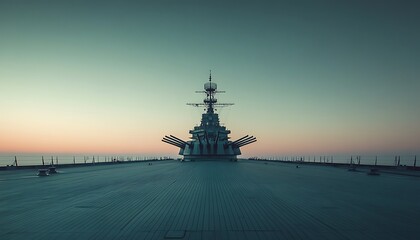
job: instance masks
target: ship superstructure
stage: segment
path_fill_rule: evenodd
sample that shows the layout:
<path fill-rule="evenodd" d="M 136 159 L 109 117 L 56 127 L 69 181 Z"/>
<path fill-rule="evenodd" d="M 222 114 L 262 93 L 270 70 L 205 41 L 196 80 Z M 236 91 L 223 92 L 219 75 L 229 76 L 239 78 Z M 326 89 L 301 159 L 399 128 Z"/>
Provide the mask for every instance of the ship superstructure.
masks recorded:
<path fill-rule="evenodd" d="M 204 84 L 204 91 L 197 91 L 197 93 L 204 93 L 206 96 L 202 103 L 187 103 L 187 105 L 205 108 L 205 113 L 203 113 L 200 125 L 189 131 L 191 135 L 191 140 L 187 141 L 182 140 L 172 135 L 166 136 L 162 139 L 162 141 L 180 148 L 179 155 L 183 155 L 185 160 L 189 161 L 200 160 L 226 160 L 237 161 L 237 155 L 241 154 L 240 148 L 246 145 L 253 143 L 257 141 L 255 137 L 247 135 L 234 141 L 230 141 L 229 135 L 231 131 L 220 125 L 218 113 L 215 113 L 217 107 L 218 108 L 233 105 L 233 103 L 218 103 L 216 97 L 215 98 L 216 93 L 224 93 L 224 91 L 218 91 L 216 83 L 212 82 L 211 72 L 210 74 L 209 81 Z"/>

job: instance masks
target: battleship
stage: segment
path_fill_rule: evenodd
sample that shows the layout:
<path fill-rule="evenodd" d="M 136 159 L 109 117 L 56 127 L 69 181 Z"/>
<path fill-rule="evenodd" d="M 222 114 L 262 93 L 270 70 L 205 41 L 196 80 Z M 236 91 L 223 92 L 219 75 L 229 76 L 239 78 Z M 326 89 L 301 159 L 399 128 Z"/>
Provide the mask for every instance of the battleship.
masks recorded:
<path fill-rule="evenodd" d="M 206 98 L 203 104 L 207 109 L 203 115 L 201 125 L 190 131 L 193 139 L 184 141 L 173 136 L 164 137 L 165 141 L 180 148 L 180 152 L 186 159 L 195 160 L 212 159 L 216 161 L 197 161 L 181 162 L 173 160 L 100 164 L 93 164 L 89 167 L 77 165 L 68 168 L 58 169 L 57 173 L 38 177 L 34 169 L 23 168 L 17 171 L 0 171 L 0 239 L 148 239 L 152 240 L 171 239 L 194 240 L 221 239 L 248 239 L 252 240 L 283 239 L 305 240 L 314 239 L 348 240 L 353 239 L 418 239 L 420 235 L 419 225 L 420 213 L 420 173 L 414 173 L 410 176 L 395 174 L 398 169 L 379 170 L 381 174 L 370 174 L 365 167 L 353 172 L 344 168 L 295 162 L 291 163 L 242 159 L 236 162 L 226 160 L 236 160 L 241 147 L 255 141 L 254 137 L 246 136 L 235 141 L 228 141 L 230 131 L 220 125 L 215 109 L 217 103 L 214 97 L 218 87 L 210 80 L 205 85 Z"/>
<path fill-rule="evenodd" d="M 204 160 L 224 160 L 237 161 L 237 156 L 242 154 L 240 148 L 249 144 L 256 142 L 256 137 L 247 135 L 231 142 L 229 135 L 231 131 L 220 125 L 219 117 L 216 112 L 218 107 L 230 106 L 234 103 L 219 103 L 216 97 L 216 93 L 224 93 L 224 91 L 218 91 L 216 82 L 212 82 L 212 77 L 210 71 L 209 81 L 204 84 L 204 91 L 196 91 L 196 93 L 204 93 L 205 97 L 202 103 L 187 103 L 187 105 L 198 107 L 204 107 L 206 112 L 202 114 L 201 122 L 199 126 L 195 126 L 194 129 L 190 130 L 191 137 L 191 141 L 185 141 L 173 135 L 166 136 L 161 140 L 168 144 L 175 146 L 179 148 L 179 155 L 184 155 L 183 160 L 187 161 Z"/>

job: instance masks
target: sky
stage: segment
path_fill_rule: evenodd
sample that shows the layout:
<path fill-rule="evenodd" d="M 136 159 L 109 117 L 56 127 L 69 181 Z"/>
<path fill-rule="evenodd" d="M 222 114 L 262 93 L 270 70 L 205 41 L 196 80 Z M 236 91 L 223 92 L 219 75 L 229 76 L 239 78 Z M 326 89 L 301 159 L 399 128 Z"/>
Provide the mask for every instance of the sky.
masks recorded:
<path fill-rule="evenodd" d="M 42 153 L 151 154 L 176 157 L 179 149 L 161 142 L 162 136 L 171 134 L 186 140 L 190 137 L 188 131 L 199 123 L 203 109 L 186 106 L 187 102 L 201 102 L 204 96 L 194 92 L 202 89 L 211 69 L 214 82 L 227 93 L 218 95 L 219 102 L 236 103 L 231 107 L 219 109 L 221 122 L 232 131 L 232 140 L 248 135 L 255 135 L 259 141 L 242 149 L 243 156 L 281 156 L 293 154 L 420 154 L 420 29 L 420 4 L 414 1 L 221 1 L 44 1 L 0 0 L 0 153 Z"/>

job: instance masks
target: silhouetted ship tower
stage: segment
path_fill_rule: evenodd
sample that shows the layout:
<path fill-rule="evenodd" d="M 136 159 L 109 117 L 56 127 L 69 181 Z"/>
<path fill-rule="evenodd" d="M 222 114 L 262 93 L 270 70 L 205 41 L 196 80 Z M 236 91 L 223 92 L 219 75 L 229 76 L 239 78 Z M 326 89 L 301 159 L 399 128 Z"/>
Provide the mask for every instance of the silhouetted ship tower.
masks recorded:
<path fill-rule="evenodd" d="M 200 160 L 226 160 L 237 161 L 237 155 L 241 154 L 240 148 L 246 145 L 253 143 L 257 141 L 255 137 L 247 135 L 235 141 L 229 141 L 230 137 L 228 136 L 232 131 L 227 130 L 225 126 L 221 126 L 219 122 L 219 117 L 215 108 L 223 107 L 233 105 L 233 103 L 217 103 L 215 96 L 216 93 L 224 93 L 224 91 L 217 91 L 217 84 L 213 82 L 212 83 L 211 72 L 210 73 L 209 81 L 204 84 L 204 91 L 196 91 L 196 93 L 205 93 L 206 97 L 202 103 L 187 103 L 187 105 L 198 107 L 205 107 L 206 112 L 202 114 L 201 124 L 188 132 L 192 135 L 190 141 L 184 141 L 172 135 L 163 137 L 162 141 L 180 148 L 179 155 L 183 155 L 185 160 L 189 161 Z"/>

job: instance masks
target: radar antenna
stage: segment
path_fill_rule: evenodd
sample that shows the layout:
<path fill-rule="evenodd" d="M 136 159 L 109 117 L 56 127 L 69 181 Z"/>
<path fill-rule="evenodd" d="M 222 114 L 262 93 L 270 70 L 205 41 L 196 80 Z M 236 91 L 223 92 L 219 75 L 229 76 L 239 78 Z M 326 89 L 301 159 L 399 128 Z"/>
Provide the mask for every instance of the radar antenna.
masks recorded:
<path fill-rule="evenodd" d="M 188 103 L 186 104 L 191 106 L 198 107 L 205 107 L 207 111 L 207 113 L 214 113 L 215 108 L 219 108 L 234 105 L 233 103 L 217 103 L 217 99 L 215 98 L 215 94 L 218 93 L 223 93 L 226 91 L 218 91 L 217 88 L 217 84 L 212 82 L 212 78 L 211 71 L 210 69 L 209 80 L 209 82 L 205 83 L 204 86 L 204 90 L 206 91 L 196 91 L 196 93 L 205 93 L 206 97 L 203 101 L 203 103 Z"/>

